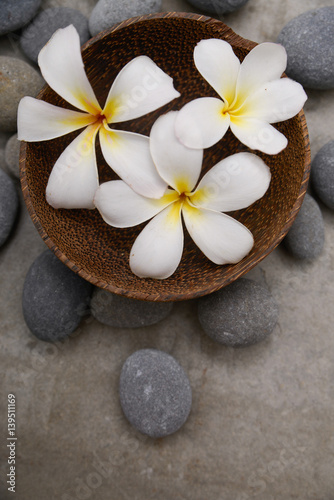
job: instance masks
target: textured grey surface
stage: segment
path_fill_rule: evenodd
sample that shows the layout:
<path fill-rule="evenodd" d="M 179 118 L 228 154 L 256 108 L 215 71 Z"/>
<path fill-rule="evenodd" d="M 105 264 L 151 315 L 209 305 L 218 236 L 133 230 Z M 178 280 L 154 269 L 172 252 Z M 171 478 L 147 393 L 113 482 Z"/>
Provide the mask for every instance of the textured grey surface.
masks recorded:
<path fill-rule="evenodd" d="M 5 158 L 6 164 L 9 170 L 14 177 L 19 178 L 20 173 L 19 170 L 20 141 L 17 138 L 17 134 L 13 134 L 8 140 L 6 144 L 4 152 L 5 154 Z"/>
<path fill-rule="evenodd" d="M 91 500 L 332 500 L 334 496 L 334 385 L 333 301 L 334 297 L 334 212 L 321 205 L 325 228 L 324 252 L 313 262 L 298 261 L 279 247 L 247 276 L 268 287 L 280 308 L 279 321 L 272 335 L 262 342 L 242 349 L 221 346 L 205 335 L 197 320 L 197 301 L 176 304 L 171 314 L 158 324 L 138 329 L 119 329 L 104 325 L 86 315 L 72 338 L 52 345 L 37 340 L 29 331 L 22 316 L 21 301 L 24 278 L 33 261 L 45 248 L 26 211 L 22 210 L 17 226 L 0 252 L 0 316 L 1 416 L 7 413 L 7 393 L 14 392 L 17 399 L 18 470 L 16 495 L 4 491 L 4 480 L 7 470 L 7 450 L 2 445 L 0 471 L 0 498 L 7 500 L 77 500 L 85 496 Z M 193 398 L 191 413 L 185 425 L 176 433 L 163 439 L 153 440 L 134 430 L 124 417 L 118 398 L 119 377 L 123 363 L 135 350 L 154 347 L 170 354 L 181 364 L 189 377 Z M 327 0 L 251 0 L 242 9 L 224 17 L 224 21 L 242 36 L 259 42 L 276 41 L 279 32 L 289 20 L 307 10 L 334 4 Z M 334 91 L 310 91 L 305 108 L 313 158 L 322 146 L 333 139 Z M 91 0 L 49 0 L 43 4 L 60 4 L 82 9 L 87 16 L 96 2 Z M 194 11 L 193 7 L 184 0 L 163 0 L 162 10 Z M 7 437 L 6 417 L 0 419 L 0 436 Z M 6 51 L 15 50 L 8 41 Z"/>
<path fill-rule="evenodd" d="M 279 308 L 268 289 L 264 286 L 250 279 L 241 278 L 215 293 L 199 299 L 198 308 L 198 317 L 202 327 L 206 334 L 214 340 L 222 344 L 233 347 L 246 346 L 256 343 L 263 340 L 272 333 L 276 325 L 279 314 Z"/>
<path fill-rule="evenodd" d="M 198 9 L 205 11 L 214 15 L 221 14 L 225 14 L 233 12 L 238 9 L 244 6 L 249 0 L 188 0 L 189 4 Z"/>
<path fill-rule="evenodd" d="M 288 63 L 286 72 L 289 77 L 296 80 L 306 87 L 316 89 L 334 89 L 334 5 L 320 9 L 312 10 L 303 14 L 292 20 L 284 27 L 279 35 L 278 40 L 286 49 L 288 56 Z"/>
<path fill-rule="evenodd" d="M 62 6 L 78 10 L 84 14 L 85 16 L 89 17 L 98 0 L 42 0 L 42 8 L 45 9 L 55 7 L 60 7 Z"/>
<path fill-rule="evenodd" d="M 92 285 L 75 274 L 67 267 L 50 251 L 46 250 L 34 260 L 25 278 L 22 295 L 22 309 L 25 322 L 32 333 L 40 340 L 53 342 L 63 339 L 76 330 L 81 320 L 87 313 L 89 306 L 92 289 Z"/>
<path fill-rule="evenodd" d="M 43 85 L 43 81 L 41 76 L 34 68 L 16 57 L 0 56 L 0 107 L 1 111 L 0 116 L 0 130 L 7 132 L 14 132 L 17 128 L 17 110 L 19 102 L 24 95 L 36 96 Z"/>
<path fill-rule="evenodd" d="M 157 323 L 168 316 L 171 312 L 173 307 L 173 303 L 165 303 L 140 301 L 116 295 L 95 287 L 91 302 L 91 312 L 95 319 L 104 324 L 119 328 L 135 328 L 147 326 Z"/>
<path fill-rule="evenodd" d="M 90 31 L 93 36 L 100 32 L 125 19 L 154 12 L 159 12 L 161 9 L 161 0 L 122 0 L 121 2 L 118 0 L 99 0 L 92 13 L 89 20 L 89 25 Z"/>
<path fill-rule="evenodd" d="M 17 213 L 18 209 L 18 203 L 19 201 L 16 188 L 12 180 L 6 173 L 4 170 L 0 169 L 0 247 L 4 244 L 8 237 L 13 227 Z"/>
<path fill-rule="evenodd" d="M 90 38 L 88 26 L 88 20 L 80 11 L 65 7 L 56 7 L 44 10 L 36 16 L 30 24 L 23 31 L 20 41 L 22 50 L 32 61 L 37 63 L 39 53 L 42 48 L 48 41 L 56 30 L 67 27 L 71 24 L 74 25 L 79 34 L 81 46 Z"/>
<path fill-rule="evenodd" d="M 311 184 L 316 194 L 327 207 L 334 210 L 334 140 L 324 145 L 317 154 L 312 162 L 311 173 Z"/>
<path fill-rule="evenodd" d="M 119 389 L 120 402 L 126 417 L 133 426 L 141 432 L 153 438 L 165 437 L 179 430 L 188 418 L 191 408 L 192 395 L 189 380 L 185 372 L 178 362 L 170 355 L 162 351 L 151 349 L 141 349 L 132 354 L 125 362 L 121 370 Z"/>
<path fill-rule="evenodd" d="M 284 240 L 284 245 L 293 256 L 299 259 L 306 259 L 311 260 L 317 258 L 323 249 L 325 236 L 323 218 L 318 204 L 311 195 L 306 194 L 301 208 L 290 230 Z"/>
<path fill-rule="evenodd" d="M 30 21 L 36 13 L 41 3 L 41 0 L 1 0 L 0 9 L 0 35 L 19 29 Z"/>

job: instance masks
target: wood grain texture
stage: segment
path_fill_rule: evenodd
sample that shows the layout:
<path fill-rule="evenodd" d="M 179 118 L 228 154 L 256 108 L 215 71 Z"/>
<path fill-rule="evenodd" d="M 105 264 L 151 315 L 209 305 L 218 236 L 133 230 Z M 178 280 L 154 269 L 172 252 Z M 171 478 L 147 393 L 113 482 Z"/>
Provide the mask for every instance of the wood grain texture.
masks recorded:
<path fill-rule="evenodd" d="M 295 118 L 275 125 L 288 139 L 288 147 L 280 154 L 271 156 L 256 152 L 270 168 L 272 176 L 270 188 L 264 197 L 247 209 L 232 213 L 234 217 L 247 226 L 254 235 L 255 244 L 250 254 L 236 265 L 217 266 L 208 260 L 185 233 L 185 247 L 181 262 L 176 272 L 166 280 L 141 279 L 133 275 L 129 267 L 129 252 L 136 237 L 144 225 L 126 229 L 116 229 L 107 225 L 96 210 L 54 210 L 45 200 L 45 190 L 52 167 L 63 150 L 79 132 L 72 133 L 55 140 L 37 143 L 22 143 L 20 159 L 21 183 L 25 202 L 36 228 L 48 247 L 72 270 L 95 285 L 115 293 L 142 300 L 165 301 L 190 299 L 211 293 L 230 283 L 247 272 L 264 258 L 280 243 L 296 217 L 306 191 L 310 170 L 310 152 L 308 132 L 304 113 L 300 112 Z M 147 135 L 158 116 L 171 110 L 177 110 L 192 99 L 203 96 L 216 96 L 215 92 L 200 75 L 194 66 L 193 51 L 196 44 L 202 39 L 219 38 L 229 42 L 241 61 L 256 44 L 239 36 L 220 21 L 194 14 L 170 12 L 133 18 L 118 24 L 87 42 L 83 48 L 83 57 L 88 77 L 102 106 L 112 83 L 123 66 L 136 56 L 146 55 L 174 79 L 174 86 L 182 95 L 164 107 L 141 118 L 121 124 L 119 128 Z M 229 131 L 219 143 L 205 151 L 202 174 L 222 159 L 237 152 L 248 151 Z M 97 144 L 97 157 L 101 183 L 116 178 L 104 160 Z M 62 107 L 71 107 L 47 86 L 39 94 L 39 98 Z"/>

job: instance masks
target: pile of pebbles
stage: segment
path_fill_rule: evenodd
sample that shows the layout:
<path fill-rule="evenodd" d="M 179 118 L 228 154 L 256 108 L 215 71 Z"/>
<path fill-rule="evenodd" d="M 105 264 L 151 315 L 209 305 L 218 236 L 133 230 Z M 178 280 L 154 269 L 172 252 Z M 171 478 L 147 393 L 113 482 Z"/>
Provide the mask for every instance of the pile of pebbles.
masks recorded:
<path fill-rule="evenodd" d="M 0 235 L 0 246 L 10 243 L 10 237 L 19 213 L 18 179 L 19 175 L 19 143 L 16 132 L 16 117 L 19 100 L 26 95 L 35 96 L 43 85 L 43 80 L 35 64 L 39 51 L 56 29 L 72 24 L 78 29 L 82 43 L 113 24 L 127 18 L 161 10 L 161 0 L 142 0 L 134 1 L 99 0 L 88 18 L 78 11 L 67 6 L 40 10 L 42 0 L 2 0 L 0 12 L 0 35 L 14 33 L 18 37 L 22 58 L 0 55 L 0 104 L 2 112 L 0 116 Z M 94 287 L 67 268 L 51 251 L 46 250 L 33 262 L 25 280 L 22 298 L 23 313 L 27 326 L 38 340 L 57 343 L 74 332 L 85 315 L 90 314 L 99 322 L 114 328 L 145 328 L 165 319 L 173 310 L 173 303 L 142 302 L 118 296 Z M 152 349 L 143 349 L 134 353 L 125 361 L 120 375 L 119 392 L 121 406 L 129 422 L 141 432 L 155 438 L 163 437 L 175 432 L 186 422 L 191 410 L 192 392 L 189 380 L 181 365 L 171 355 Z M 279 308 L 269 290 L 255 281 L 242 278 L 219 291 L 197 300 L 198 319 L 205 333 L 214 341 L 222 345 L 238 348 L 261 342 L 273 333 L 278 320 Z M 289 22 L 281 31 L 277 41 L 284 45 L 288 54 L 287 74 L 308 88 L 323 89 L 334 88 L 334 7 L 326 7 L 305 13 Z M 312 260 L 320 255 L 324 244 L 324 226 L 319 202 L 334 210 L 334 140 L 323 146 L 313 160 L 311 172 L 311 186 L 314 196 L 306 195 L 301 209 L 284 242 L 285 248 L 297 259 Z M 249 0 L 189 0 L 190 4 L 204 12 L 221 14 L 231 12 L 244 6 Z"/>

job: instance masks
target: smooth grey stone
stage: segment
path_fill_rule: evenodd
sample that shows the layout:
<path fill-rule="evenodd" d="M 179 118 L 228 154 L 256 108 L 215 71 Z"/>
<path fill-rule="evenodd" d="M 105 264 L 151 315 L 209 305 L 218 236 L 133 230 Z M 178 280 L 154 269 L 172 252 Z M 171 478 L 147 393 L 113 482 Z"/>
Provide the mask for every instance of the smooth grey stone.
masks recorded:
<path fill-rule="evenodd" d="M 311 172 L 311 184 L 316 194 L 323 203 L 330 209 L 334 210 L 334 139 L 323 146 L 316 155 L 312 163 Z"/>
<path fill-rule="evenodd" d="M 324 244 L 324 223 L 320 208 L 315 200 L 308 194 L 306 194 L 300 210 L 292 226 L 284 240 L 284 244 L 288 251 L 296 258 L 310 260 L 315 259 L 322 251 Z"/>
<path fill-rule="evenodd" d="M 334 87 L 334 6 L 331 6 L 309 11 L 293 19 L 283 28 L 278 37 L 278 42 L 284 46 L 287 52 L 288 60 L 286 72 L 289 77 L 296 80 L 306 87 L 316 89 L 330 89 Z"/>
<path fill-rule="evenodd" d="M 4 150 L 8 141 L 12 134 L 6 132 L 0 131 L 0 149 L 2 149 Z"/>
<path fill-rule="evenodd" d="M 197 9 L 210 13 L 215 14 L 225 14 L 230 13 L 240 8 L 246 4 L 250 0 L 188 0 L 189 3 Z"/>
<path fill-rule="evenodd" d="M 33 18 L 37 11 L 41 3 L 41 0 L 1 0 L 0 7 L 0 36 L 16 30 L 24 26 Z"/>
<path fill-rule="evenodd" d="M 0 107 L 1 111 L 0 116 L 0 130 L 7 132 L 15 132 L 17 129 L 17 110 L 20 100 L 25 96 L 36 96 L 43 85 L 43 80 L 39 73 L 27 63 L 14 57 L 0 56 Z"/>
<path fill-rule="evenodd" d="M 151 349 L 144 349 L 135 352 L 127 359 L 123 366 L 120 377 L 119 392 L 121 405 L 126 417 L 133 426 L 141 432 L 155 438 L 164 437 L 173 433 L 180 429 L 187 419 L 191 409 L 192 393 L 188 378 L 183 369 L 173 357 L 162 351 Z"/>
<path fill-rule="evenodd" d="M 19 205 L 19 201 L 17 191 L 13 181 L 7 174 L 4 170 L 0 169 L 0 247 L 4 244 L 8 237 L 13 227 L 16 217 L 18 210 Z"/>
<path fill-rule="evenodd" d="M 152 325 L 160 321 L 169 315 L 173 307 L 173 302 L 152 302 L 135 300 L 130 298 L 120 296 L 99 288 L 95 288 L 91 302 L 91 314 L 100 322 L 107 325 L 120 328 L 134 328 Z"/>
<path fill-rule="evenodd" d="M 79 33 L 81 46 L 90 38 L 88 26 L 88 20 L 80 11 L 64 7 L 56 7 L 42 11 L 23 32 L 20 41 L 22 50 L 32 61 L 37 62 L 39 53 L 42 48 L 49 40 L 56 30 L 67 27 L 72 24 Z"/>
<path fill-rule="evenodd" d="M 8 141 L 5 148 L 5 158 L 6 164 L 11 173 L 17 178 L 21 177 L 20 176 L 19 162 L 20 154 L 20 146 L 21 142 L 17 139 L 17 134 L 13 134 Z"/>
<path fill-rule="evenodd" d="M 41 340 L 52 342 L 62 339 L 72 333 L 78 326 L 83 316 L 88 310 L 92 289 L 92 285 L 76 274 L 62 263 L 51 251 L 47 250 L 37 257 L 31 266 L 25 279 L 22 298 L 23 315 L 27 325 L 33 334 Z"/>
<path fill-rule="evenodd" d="M 123 1 L 115 0 L 99 0 L 92 12 L 89 21 L 89 28 L 92 36 L 94 36 L 100 32 L 111 27 L 113 24 L 118 23 L 129 18 L 152 13 L 160 11 L 162 6 L 162 0 L 121 0 Z"/>
<path fill-rule="evenodd" d="M 250 345 L 258 342 L 264 339 L 271 334 L 278 320 L 279 309 L 277 304 L 267 288 L 252 280 L 243 278 L 239 278 L 238 280 L 218 291 L 199 300 L 198 305 L 198 314 L 199 320 L 205 333 L 214 340 L 225 345 L 236 347 Z"/>
<path fill-rule="evenodd" d="M 8 141 L 11 136 L 11 133 L 7 134 L 5 133 L 0 131 L 0 168 L 4 170 L 6 173 L 10 174 L 10 172 L 7 166 L 5 159 L 5 148 Z"/>

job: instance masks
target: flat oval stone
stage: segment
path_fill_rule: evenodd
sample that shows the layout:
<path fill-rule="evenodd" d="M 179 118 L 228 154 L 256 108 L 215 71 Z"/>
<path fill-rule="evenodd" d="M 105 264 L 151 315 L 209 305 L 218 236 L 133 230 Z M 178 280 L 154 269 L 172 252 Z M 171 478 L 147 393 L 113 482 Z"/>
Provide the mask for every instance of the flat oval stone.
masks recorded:
<path fill-rule="evenodd" d="M 92 12 L 89 21 L 89 28 L 92 36 L 94 36 L 100 32 L 111 27 L 114 24 L 120 22 L 129 18 L 152 13 L 160 11 L 162 6 L 162 0 L 121 0 L 123 1 L 115 0 L 99 0 Z"/>
<path fill-rule="evenodd" d="M 92 285 L 67 268 L 49 249 L 37 257 L 30 268 L 25 279 L 22 298 L 22 305 L 24 318 L 29 329 L 38 339 L 51 342 L 60 340 L 72 333 L 78 326 L 83 316 L 88 310 L 92 289 Z"/>
<path fill-rule="evenodd" d="M 214 0 L 216 1 L 208 0 L 188 0 L 189 3 L 197 9 L 210 13 L 217 14 L 226 14 L 234 11 L 240 8 L 246 4 L 250 0 Z"/>
<path fill-rule="evenodd" d="M 19 164 L 20 150 L 20 146 L 21 142 L 17 139 L 17 134 L 15 134 L 10 137 L 6 144 L 5 151 L 5 158 L 6 164 L 11 174 L 13 174 L 16 178 L 20 178 Z"/>
<path fill-rule="evenodd" d="M 289 77 L 299 82 L 306 87 L 316 89 L 329 89 L 334 88 L 334 6 L 330 6 L 308 11 L 293 19 L 283 28 L 278 37 L 278 42 L 284 46 L 287 52 L 288 58 L 286 73 Z"/>
<path fill-rule="evenodd" d="M 268 289 L 253 280 L 243 278 L 239 278 L 238 280 L 218 291 L 212 294 L 198 300 L 198 314 L 199 320 L 205 333 L 214 340 L 222 344 L 235 347 L 251 345 L 264 339 L 271 334 L 278 320 L 279 309 L 277 304 Z"/>
<path fill-rule="evenodd" d="M 284 244 L 288 251 L 296 258 L 310 260 L 315 259 L 322 251 L 324 244 L 324 223 L 320 208 L 316 201 L 308 194 L 306 194 L 300 210 L 292 226 L 284 240 Z"/>
<path fill-rule="evenodd" d="M 75 27 L 79 34 L 81 46 L 90 38 L 88 26 L 88 20 L 82 13 L 77 10 L 65 7 L 56 7 L 42 11 L 34 20 L 23 32 L 20 41 L 22 49 L 24 52 L 32 61 L 37 62 L 39 53 L 42 48 L 49 40 L 55 31 L 61 28 L 65 28 L 71 24 Z"/>
<path fill-rule="evenodd" d="M 15 132 L 17 128 L 17 110 L 20 100 L 25 96 L 36 96 L 43 85 L 43 79 L 37 71 L 24 61 L 17 58 L 4 56 L 0 56 L 0 107 L 1 111 L 0 116 L 0 130 L 7 132 Z"/>
<path fill-rule="evenodd" d="M 7 173 L 0 168 L 0 247 L 4 244 L 8 237 L 14 225 L 19 205 L 19 201 L 17 191 L 14 183 Z"/>
<path fill-rule="evenodd" d="M 311 184 L 315 193 L 324 204 L 330 209 L 334 210 L 334 139 L 323 146 L 316 155 L 312 163 L 311 172 Z"/>
<path fill-rule="evenodd" d="M 187 419 L 190 412 L 192 400 L 192 392 L 188 378 L 183 369 L 173 357 L 164 352 L 152 349 L 143 349 L 132 354 L 125 362 L 121 372 L 119 388 L 120 402 L 125 415 L 130 423 L 141 432 L 153 438 L 160 438 L 171 434 L 180 429 Z"/>
<path fill-rule="evenodd" d="M 120 296 L 99 288 L 95 288 L 92 296 L 91 305 L 91 313 L 99 322 L 113 327 L 124 328 L 135 328 L 152 325 L 160 321 L 169 315 L 173 307 L 173 302 L 152 302 L 135 300 L 130 298 Z"/>
<path fill-rule="evenodd" d="M 41 3 L 41 0 L 1 0 L 0 17 L 0 36 L 16 30 L 24 26 L 33 18 L 37 11 Z"/>

